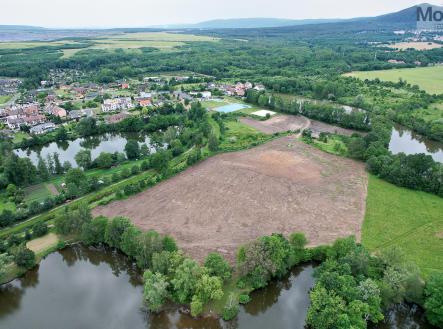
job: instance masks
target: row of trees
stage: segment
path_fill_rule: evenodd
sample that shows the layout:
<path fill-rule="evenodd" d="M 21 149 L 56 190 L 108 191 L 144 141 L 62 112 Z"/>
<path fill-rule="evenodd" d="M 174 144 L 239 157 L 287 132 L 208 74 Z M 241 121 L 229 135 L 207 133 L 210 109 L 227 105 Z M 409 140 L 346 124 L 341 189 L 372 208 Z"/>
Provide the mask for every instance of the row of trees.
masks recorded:
<path fill-rule="evenodd" d="M 295 100 L 289 101 L 280 96 L 254 90 L 248 90 L 246 98 L 247 102 L 268 108 L 277 110 L 281 112 L 292 114 L 301 114 L 309 118 L 317 120 L 347 128 L 365 131 L 370 130 L 370 124 L 369 115 L 364 111 L 355 110 L 355 111 L 348 112 L 342 107 L 328 103 L 317 103 L 310 101 L 297 101 Z"/>

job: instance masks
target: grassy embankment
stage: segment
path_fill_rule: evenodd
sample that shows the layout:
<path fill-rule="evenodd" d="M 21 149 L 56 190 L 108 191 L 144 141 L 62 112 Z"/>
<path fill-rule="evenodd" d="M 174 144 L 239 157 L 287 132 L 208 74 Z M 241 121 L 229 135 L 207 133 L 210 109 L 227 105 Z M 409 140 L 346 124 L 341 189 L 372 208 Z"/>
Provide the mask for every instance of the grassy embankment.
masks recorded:
<path fill-rule="evenodd" d="M 443 199 L 431 194 L 398 187 L 377 178 L 369 174 L 369 180 L 366 213 L 362 231 L 362 244 L 370 250 L 377 251 L 392 246 L 400 246 L 404 251 L 407 258 L 417 264 L 426 279 L 434 271 L 443 271 Z"/>

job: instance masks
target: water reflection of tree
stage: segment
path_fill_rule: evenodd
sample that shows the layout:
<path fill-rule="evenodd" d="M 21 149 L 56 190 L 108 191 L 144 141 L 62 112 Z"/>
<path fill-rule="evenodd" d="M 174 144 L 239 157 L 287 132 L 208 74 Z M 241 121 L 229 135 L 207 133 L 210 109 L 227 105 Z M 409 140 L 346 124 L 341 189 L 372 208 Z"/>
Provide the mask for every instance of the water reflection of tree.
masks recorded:
<path fill-rule="evenodd" d="M 69 142 L 67 141 L 57 141 L 56 143 L 58 148 L 64 151 L 66 151 L 69 147 Z"/>
<path fill-rule="evenodd" d="M 297 278 L 304 269 L 305 268 L 300 266 L 293 269 L 291 273 L 282 279 L 277 279 L 273 281 L 266 287 L 262 289 L 256 291 L 251 294 L 251 301 L 243 307 L 244 311 L 249 314 L 255 316 L 261 313 L 264 313 L 275 304 L 277 303 L 280 296 L 283 290 L 286 291 L 291 289 L 294 278 Z"/>
<path fill-rule="evenodd" d="M 98 147 L 102 141 L 104 137 L 100 136 L 91 136 L 84 139 L 84 140 L 80 142 L 80 146 L 87 149 L 94 149 Z"/>
<path fill-rule="evenodd" d="M 436 141 L 431 140 L 424 136 L 419 134 L 414 131 L 405 128 L 401 126 L 396 126 L 393 128 L 397 131 L 399 138 L 406 138 L 409 140 L 414 140 L 420 143 L 425 146 L 427 152 L 432 153 L 442 152 L 443 150 L 443 144 Z M 406 139 L 406 143 L 408 142 Z"/>
<path fill-rule="evenodd" d="M 147 328 L 152 329 L 168 329 L 172 328 L 183 329 L 204 329 L 208 328 L 213 329 L 238 329 L 238 323 L 236 320 L 228 322 L 224 322 L 218 319 L 211 317 L 199 318 L 195 319 L 188 315 L 182 314 L 178 311 L 176 307 L 172 306 L 171 305 L 171 309 L 166 310 L 157 314 L 157 313 L 148 313 L 147 320 L 146 320 L 148 325 Z"/>
<path fill-rule="evenodd" d="M 142 281 L 141 278 L 141 273 L 133 262 L 127 257 L 117 250 L 101 246 L 95 247 L 88 247 L 80 245 L 76 245 L 69 248 L 63 249 L 60 253 L 68 266 L 72 266 L 78 261 L 83 261 L 88 262 L 95 266 L 98 266 L 103 263 L 109 266 L 114 276 L 119 277 L 123 273 L 127 273 L 129 277 L 129 283 L 135 287 L 140 285 Z"/>
<path fill-rule="evenodd" d="M 292 282 L 289 278 L 289 276 L 281 280 L 276 280 L 270 283 L 266 288 L 258 290 L 251 294 L 252 301 L 244 306 L 245 312 L 249 314 L 254 316 L 264 312 L 271 307 L 277 302 L 282 290 L 288 290 L 292 287 Z"/>
<path fill-rule="evenodd" d="M 40 265 L 37 265 L 32 269 L 26 272 L 24 276 L 19 279 L 22 288 L 28 288 L 35 287 L 38 285 L 39 281 L 39 271 Z"/>
<path fill-rule="evenodd" d="M 17 286 L 13 284 L 7 284 L 0 286 L 0 319 L 6 316 L 10 316 L 14 312 L 20 309 L 21 302 L 24 292 L 24 290 Z"/>

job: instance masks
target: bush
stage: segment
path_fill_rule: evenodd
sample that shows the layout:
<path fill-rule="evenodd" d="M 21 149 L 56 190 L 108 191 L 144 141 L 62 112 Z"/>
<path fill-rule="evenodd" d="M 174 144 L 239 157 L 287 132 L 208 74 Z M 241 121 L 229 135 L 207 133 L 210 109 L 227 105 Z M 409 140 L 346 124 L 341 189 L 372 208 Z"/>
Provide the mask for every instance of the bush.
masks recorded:
<path fill-rule="evenodd" d="M 35 237 L 40 237 L 46 235 L 48 232 L 48 226 L 46 222 L 39 222 L 32 227 L 32 236 Z"/>
<path fill-rule="evenodd" d="M 425 302 L 424 306 L 426 311 L 426 316 L 430 323 L 438 327 L 443 328 L 443 274 L 439 273 L 434 273 L 430 278 L 425 288 Z"/>
<path fill-rule="evenodd" d="M 106 228 L 105 235 L 104 234 L 105 241 L 110 247 L 121 248 L 121 243 L 123 234 L 128 228 L 132 226 L 131 222 L 127 218 L 123 217 L 114 217 L 108 224 Z"/>
<path fill-rule="evenodd" d="M 222 316 L 225 321 L 227 321 L 231 320 L 235 318 L 239 312 L 239 305 L 236 299 L 234 294 L 231 294 L 229 297 L 228 301 L 224 308 Z"/>
<path fill-rule="evenodd" d="M 82 233 L 81 238 L 84 243 L 88 245 L 93 245 L 103 243 L 105 240 L 105 234 L 108 223 L 108 219 L 104 216 L 100 216 L 89 222 L 84 224 L 82 228 Z"/>
<path fill-rule="evenodd" d="M 239 303 L 242 304 L 248 304 L 246 303 L 250 302 L 251 298 L 250 299 L 249 295 L 245 294 L 241 294 L 239 297 Z"/>
<path fill-rule="evenodd" d="M 199 315 L 203 312 L 203 304 L 201 300 L 198 297 L 194 296 L 191 302 L 191 314 L 193 317 L 197 317 Z"/>
<path fill-rule="evenodd" d="M 163 246 L 163 250 L 170 252 L 173 252 L 178 250 L 175 240 L 170 236 L 167 235 L 163 237 L 163 241 L 162 242 Z"/>
<path fill-rule="evenodd" d="M 157 312 L 161 309 L 162 306 L 165 302 L 168 295 L 167 289 L 169 285 L 167 281 L 166 277 L 159 273 L 155 273 L 155 274 L 148 270 L 144 274 L 144 299 L 147 306 L 150 311 Z"/>
<path fill-rule="evenodd" d="M 161 236 L 156 232 L 152 230 L 142 234 L 137 238 L 138 242 L 137 253 L 136 258 L 138 266 L 143 269 L 151 267 L 152 262 L 152 255 L 155 253 L 161 252 L 163 248 L 163 240 Z"/>
<path fill-rule="evenodd" d="M 21 245 L 17 250 L 14 257 L 14 260 L 17 265 L 26 269 L 30 269 L 34 266 L 36 261 L 35 254 L 32 250 L 28 249 L 25 245 Z"/>
<path fill-rule="evenodd" d="M 217 276 L 225 280 L 229 279 L 231 276 L 232 269 L 226 260 L 218 253 L 213 252 L 215 253 L 210 253 L 206 258 L 204 265 L 207 268 L 210 275 Z"/>

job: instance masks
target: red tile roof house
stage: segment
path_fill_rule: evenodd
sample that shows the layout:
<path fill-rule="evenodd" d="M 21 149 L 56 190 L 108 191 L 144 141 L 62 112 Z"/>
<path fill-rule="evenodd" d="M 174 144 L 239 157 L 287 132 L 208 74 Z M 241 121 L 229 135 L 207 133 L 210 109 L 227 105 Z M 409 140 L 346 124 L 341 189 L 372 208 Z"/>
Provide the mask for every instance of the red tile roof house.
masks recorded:
<path fill-rule="evenodd" d="M 122 89 L 129 89 L 130 87 L 128 83 L 122 83 L 121 86 Z"/>
<path fill-rule="evenodd" d="M 66 118 L 67 114 L 66 110 L 54 104 L 50 104 L 45 108 L 45 112 L 52 115 L 57 116 L 61 118 Z"/>
<path fill-rule="evenodd" d="M 149 98 L 145 98 L 147 99 L 143 99 L 139 100 L 139 105 L 143 107 L 147 106 L 151 106 L 152 104 L 152 100 Z"/>
<path fill-rule="evenodd" d="M 122 113 L 115 114 L 110 116 L 105 120 L 110 124 L 117 123 L 123 120 L 129 116 L 128 114 L 122 112 Z"/>

